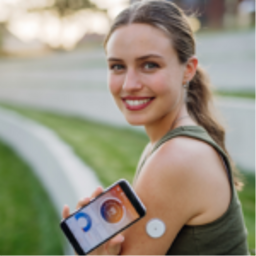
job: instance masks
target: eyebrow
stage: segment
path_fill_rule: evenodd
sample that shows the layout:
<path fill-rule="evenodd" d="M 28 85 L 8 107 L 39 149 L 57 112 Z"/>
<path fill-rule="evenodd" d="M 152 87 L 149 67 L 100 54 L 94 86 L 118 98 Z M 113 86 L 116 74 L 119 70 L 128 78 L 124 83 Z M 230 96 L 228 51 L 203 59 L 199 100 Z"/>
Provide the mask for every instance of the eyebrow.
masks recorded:
<path fill-rule="evenodd" d="M 150 54 L 137 58 L 137 60 L 144 60 L 150 58 L 162 58 L 160 59 L 164 58 L 160 55 L 154 54 Z M 110 57 L 106 60 L 111 61 L 121 61 L 123 60 L 118 58 L 112 57 Z"/>

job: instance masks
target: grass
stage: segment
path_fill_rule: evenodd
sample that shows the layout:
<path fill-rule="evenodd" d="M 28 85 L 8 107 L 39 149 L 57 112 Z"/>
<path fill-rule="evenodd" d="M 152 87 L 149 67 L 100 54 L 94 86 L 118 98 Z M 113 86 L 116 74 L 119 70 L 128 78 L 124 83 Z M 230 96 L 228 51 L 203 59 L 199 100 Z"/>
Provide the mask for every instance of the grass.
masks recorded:
<path fill-rule="evenodd" d="M 255 29 L 255 28 L 254 24 L 253 26 L 246 28 L 240 28 L 235 26 L 230 28 L 224 29 L 204 28 L 204 27 L 200 29 L 200 30 L 196 32 L 196 36 L 201 37 L 213 37 L 225 34 L 239 34 L 241 35 L 249 33 L 254 33 Z"/>
<path fill-rule="evenodd" d="M 127 129 L 121 129 L 95 122 L 87 121 L 83 119 L 75 117 L 60 115 L 28 109 L 8 106 L 8 108 L 13 109 L 26 116 L 52 129 L 66 142 L 71 145 L 77 155 L 81 157 L 87 164 L 97 171 L 97 175 L 101 181 L 106 186 L 108 186 L 118 179 L 122 177 L 132 182 L 134 171 L 142 151 L 148 141 L 147 137 L 144 134 Z"/>
<path fill-rule="evenodd" d="M 0 255 L 5 255 L 9 254 L 16 255 L 24 255 L 63 254 L 63 239 L 59 231 L 58 222 L 59 220 L 46 193 L 40 183 L 26 163 L 17 156 L 11 149 L 1 142 L 0 143 L 0 229 Z"/>
<path fill-rule="evenodd" d="M 214 95 L 219 96 L 228 97 L 245 98 L 250 99 L 254 99 L 255 101 L 255 91 L 229 91 L 217 90 L 219 91 L 214 91 Z"/>
<path fill-rule="evenodd" d="M 26 116 L 47 126 L 52 129 L 65 141 L 72 147 L 78 156 L 94 169 L 102 183 L 106 186 L 121 178 L 125 178 L 131 182 L 133 178 L 134 172 L 141 153 L 148 140 L 144 134 L 127 129 L 122 129 L 85 120 L 80 118 L 61 115 L 28 109 L 4 105 Z M 255 245 L 255 175 L 251 174 L 245 174 L 246 185 L 243 191 L 239 193 L 243 207 L 246 225 L 249 232 L 248 238 L 249 248 L 254 251 Z"/>
<path fill-rule="evenodd" d="M 243 190 L 239 193 L 239 197 L 242 203 L 243 212 L 245 217 L 245 221 L 248 232 L 248 242 L 251 254 L 255 254 L 255 175 L 251 173 L 245 172 L 243 172 L 243 178 L 245 186 Z"/>

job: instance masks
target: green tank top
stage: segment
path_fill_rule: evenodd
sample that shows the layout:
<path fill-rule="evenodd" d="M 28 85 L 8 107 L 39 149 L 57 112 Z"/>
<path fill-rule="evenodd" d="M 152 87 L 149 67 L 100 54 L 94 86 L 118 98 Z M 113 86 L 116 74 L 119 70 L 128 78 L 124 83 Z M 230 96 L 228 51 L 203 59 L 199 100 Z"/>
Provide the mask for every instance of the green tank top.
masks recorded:
<path fill-rule="evenodd" d="M 228 174 L 232 191 L 232 198 L 228 209 L 222 216 L 213 222 L 202 225 L 195 226 L 185 225 L 179 232 L 165 255 L 249 255 L 247 243 L 247 231 L 244 222 L 241 206 L 234 184 L 229 159 L 225 153 L 209 135 L 205 129 L 199 126 L 182 126 L 170 131 L 161 139 L 158 142 L 154 147 L 151 154 L 166 141 L 178 136 L 184 136 L 197 139 L 205 142 L 211 145 L 221 156 L 225 164 Z M 138 176 L 140 171 L 146 160 L 147 159 L 143 159 L 142 164 L 138 167 L 135 178 Z"/>

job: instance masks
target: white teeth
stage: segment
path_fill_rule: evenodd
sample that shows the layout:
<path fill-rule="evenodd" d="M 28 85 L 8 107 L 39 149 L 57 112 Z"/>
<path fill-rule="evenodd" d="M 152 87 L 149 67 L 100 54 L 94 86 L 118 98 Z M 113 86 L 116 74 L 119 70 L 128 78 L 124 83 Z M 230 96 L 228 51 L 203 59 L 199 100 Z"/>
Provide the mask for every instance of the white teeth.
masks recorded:
<path fill-rule="evenodd" d="M 127 104 L 131 106 L 135 106 L 142 105 L 150 101 L 150 99 L 146 99 L 142 100 L 125 100 Z"/>

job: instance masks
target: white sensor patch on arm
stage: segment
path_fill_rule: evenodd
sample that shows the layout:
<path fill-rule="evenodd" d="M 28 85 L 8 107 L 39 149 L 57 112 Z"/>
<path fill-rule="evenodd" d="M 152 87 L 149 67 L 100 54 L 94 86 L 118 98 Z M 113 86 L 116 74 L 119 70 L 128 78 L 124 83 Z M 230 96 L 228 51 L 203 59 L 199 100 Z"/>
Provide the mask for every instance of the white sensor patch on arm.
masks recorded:
<path fill-rule="evenodd" d="M 150 220 L 149 220 L 146 226 L 146 231 L 149 236 L 153 238 L 159 238 L 164 235 L 166 228 L 166 227 L 163 221 L 159 219 L 155 218 Z"/>

